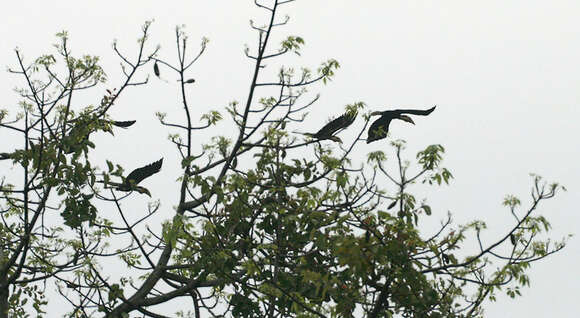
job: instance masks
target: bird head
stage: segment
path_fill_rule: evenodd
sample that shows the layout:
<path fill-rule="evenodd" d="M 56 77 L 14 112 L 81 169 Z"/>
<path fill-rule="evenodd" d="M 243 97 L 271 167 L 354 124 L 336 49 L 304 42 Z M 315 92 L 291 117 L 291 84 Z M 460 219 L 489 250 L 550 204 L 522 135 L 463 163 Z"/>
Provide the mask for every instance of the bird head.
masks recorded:
<path fill-rule="evenodd" d="M 397 118 L 399 119 L 412 124 L 415 124 L 413 120 L 408 116 L 404 115 L 401 115 Z"/>

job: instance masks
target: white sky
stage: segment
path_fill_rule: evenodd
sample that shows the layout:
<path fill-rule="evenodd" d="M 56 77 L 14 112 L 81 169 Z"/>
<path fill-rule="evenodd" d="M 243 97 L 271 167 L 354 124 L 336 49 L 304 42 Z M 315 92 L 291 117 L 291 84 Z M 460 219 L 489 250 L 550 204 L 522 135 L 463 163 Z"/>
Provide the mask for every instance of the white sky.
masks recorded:
<path fill-rule="evenodd" d="M 576 1 L 444 1 L 346 1 L 299 0 L 284 9 L 291 17 L 289 25 L 278 30 L 275 44 L 283 35 L 301 35 L 307 42 L 300 59 L 291 58 L 287 63 L 314 68 L 328 58 L 336 58 L 342 65 L 332 83 L 310 89 L 322 96 L 304 125 L 296 129 L 303 131 L 318 130 L 321 120 L 340 113 L 347 102 L 364 101 L 373 110 L 411 106 L 423 109 L 437 103 L 438 109 L 428 118 L 417 118 L 415 127 L 397 123 L 391 127 L 392 137 L 407 139 L 409 147 L 408 157 L 412 159 L 417 150 L 433 143 L 443 144 L 447 150 L 445 165 L 454 173 L 455 179 L 451 186 L 433 190 L 427 197 L 442 219 L 448 209 L 460 223 L 478 218 L 488 222 L 490 235 L 500 232 L 509 218 L 500 203 L 506 193 L 518 194 L 523 202 L 529 202 L 530 172 L 538 173 L 548 180 L 561 182 L 570 190 L 541 205 L 539 212 L 548 217 L 553 226 L 552 238 L 559 239 L 569 233 L 577 233 L 580 217 L 575 199 L 579 186 L 580 132 L 576 124 L 580 115 L 580 2 Z M 243 44 L 254 48 L 256 39 L 247 20 L 265 21 L 265 14 L 253 8 L 253 1 L 11 1 L 3 4 L 0 60 L 3 66 L 14 66 L 16 61 L 13 49 L 18 46 L 29 61 L 41 54 L 54 52 L 51 46 L 58 31 L 69 30 L 73 53 L 99 55 L 111 80 L 109 88 L 118 85 L 120 69 L 110 43 L 116 38 L 124 52 L 134 54 L 141 26 L 145 20 L 155 18 L 151 31 L 151 47 L 161 44 L 160 58 L 175 61 L 174 32 L 176 24 L 186 24 L 191 48 L 197 47 L 202 35 L 210 38 L 208 50 L 191 72 L 197 82 L 190 86 L 191 97 L 200 114 L 210 109 L 222 110 L 232 100 L 245 101 L 252 63 L 243 56 Z M 523 290 L 523 297 L 512 300 L 500 295 L 499 301 L 485 306 L 488 317 L 576 317 L 580 282 L 577 268 L 580 263 L 579 239 L 573 237 L 564 251 L 534 265 L 530 273 L 532 287 Z M 120 100 L 113 112 L 118 120 L 138 119 L 138 125 L 129 132 L 121 131 L 113 146 L 118 151 L 107 156 L 129 167 L 151 162 L 162 156 L 175 158 L 175 152 L 166 139 L 168 131 L 156 123 L 154 111 L 164 111 L 178 119 L 181 114 L 180 100 L 172 77 L 169 84 L 155 80 L 146 88 L 133 89 Z M 17 95 L 8 93 L 20 82 L 10 73 L 0 77 L 0 108 L 5 108 L 17 100 Z M 171 205 L 178 199 L 165 188 L 171 188 L 173 180 L 167 175 L 148 187 Z M 361 153 L 386 147 L 387 142 L 360 145 Z M 164 172 L 177 174 L 177 161 L 165 161 Z M 216 133 L 233 133 L 222 126 Z"/>

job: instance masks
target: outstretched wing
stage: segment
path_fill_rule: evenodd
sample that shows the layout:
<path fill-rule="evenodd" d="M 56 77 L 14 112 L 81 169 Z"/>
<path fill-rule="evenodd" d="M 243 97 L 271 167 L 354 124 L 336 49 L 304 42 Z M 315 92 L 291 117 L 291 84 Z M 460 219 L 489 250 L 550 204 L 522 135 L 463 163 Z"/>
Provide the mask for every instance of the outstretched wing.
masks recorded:
<path fill-rule="evenodd" d="M 425 116 L 430 114 L 435 110 L 436 106 L 426 110 L 404 109 L 400 109 L 388 111 L 381 112 L 381 117 L 373 122 L 370 127 L 368 131 L 367 143 L 382 139 L 386 137 L 391 120 L 395 118 L 400 118 L 400 115 L 404 114 L 419 115 Z"/>
<path fill-rule="evenodd" d="M 117 127 L 126 128 L 132 126 L 136 121 L 134 120 L 130 120 L 132 121 L 111 121 L 111 124 Z"/>
<path fill-rule="evenodd" d="M 125 183 L 129 185 L 136 185 L 143 180 L 160 171 L 162 166 L 163 158 L 155 162 L 145 166 L 134 170 L 125 178 Z"/>
<path fill-rule="evenodd" d="M 385 138 L 387 135 L 388 130 L 392 117 L 383 115 L 373 122 L 370 127 L 368 131 L 367 144 L 371 142 Z"/>
<path fill-rule="evenodd" d="M 356 118 L 357 114 L 356 112 L 348 112 L 331 121 L 321 128 L 314 136 L 315 137 L 320 139 L 327 138 L 332 136 L 340 130 L 345 129 L 353 123 Z"/>
<path fill-rule="evenodd" d="M 406 109 L 402 109 L 396 110 L 394 111 L 400 114 L 405 114 L 420 115 L 424 116 L 428 115 L 434 111 L 436 107 L 436 105 L 431 108 L 426 110 L 422 110 Z"/>

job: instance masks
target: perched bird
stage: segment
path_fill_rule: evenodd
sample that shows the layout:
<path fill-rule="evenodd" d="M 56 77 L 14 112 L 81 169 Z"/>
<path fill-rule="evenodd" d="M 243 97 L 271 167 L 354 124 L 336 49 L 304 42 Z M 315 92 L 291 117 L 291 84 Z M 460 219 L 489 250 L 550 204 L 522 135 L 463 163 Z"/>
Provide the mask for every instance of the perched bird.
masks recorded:
<path fill-rule="evenodd" d="M 121 191 L 127 192 L 134 191 L 151 196 L 149 190 L 145 188 L 138 185 L 140 182 L 154 174 L 159 172 L 162 166 L 163 158 L 153 163 L 147 165 L 143 167 L 138 168 L 134 170 L 126 177 L 122 183 L 109 182 L 106 184 L 113 186 L 116 190 Z"/>
<path fill-rule="evenodd" d="M 414 110 L 410 109 L 406 110 L 392 110 L 388 111 L 376 112 L 371 113 L 371 116 L 377 115 L 381 115 L 381 117 L 373 122 L 370 127 L 368 131 L 367 144 L 371 142 L 385 138 L 387 135 L 388 129 L 390 122 L 394 119 L 399 119 L 410 123 L 415 124 L 413 120 L 409 116 L 403 115 L 405 114 L 420 115 L 425 116 L 430 114 L 437 107 L 435 106 L 431 108 L 426 110 Z"/>
<path fill-rule="evenodd" d="M 331 121 L 321 128 L 318 132 L 314 133 L 300 133 L 302 134 L 318 140 L 331 140 L 337 142 L 342 143 L 342 140 L 337 136 L 334 135 L 351 125 L 354 121 L 356 119 L 357 113 L 356 111 L 349 111 Z"/>

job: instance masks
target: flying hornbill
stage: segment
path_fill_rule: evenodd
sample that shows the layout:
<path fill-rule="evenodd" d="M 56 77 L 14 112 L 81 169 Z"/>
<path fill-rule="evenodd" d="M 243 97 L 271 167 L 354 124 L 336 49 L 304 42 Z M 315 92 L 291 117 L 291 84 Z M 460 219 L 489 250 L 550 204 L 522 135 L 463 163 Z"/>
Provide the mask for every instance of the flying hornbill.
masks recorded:
<path fill-rule="evenodd" d="M 104 120 L 104 122 L 107 122 L 114 126 L 118 127 L 125 128 L 132 126 L 134 123 L 135 125 L 136 120 L 126 121 L 112 121 Z"/>
<path fill-rule="evenodd" d="M 410 123 L 415 124 L 413 120 L 409 116 L 403 115 L 405 114 L 420 115 L 424 116 L 428 115 L 435 110 L 436 106 L 426 110 L 420 110 L 404 109 L 385 111 L 379 112 L 379 111 L 371 113 L 371 116 L 377 115 L 381 115 L 381 117 L 373 122 L 370 127 L 368 131 L 367 144 L 371 142 L 385 138 L 387 135 L 388 129 L 390 122 L 394 119 L 399 119 Z"/>
<path fill-rule="evenodd" d="M 154 174 L 159 172 L 162 166 L 163 158 L 160 159 L 160 160 L 134 170 L 125 178 L 122 183 L 108 182 L 106 184 L 113 186 L 116 190 L 121 191 L 127 192 L 134 191 L 151 196 L 149 190 L 145 188 L 138 185 L 140 182 Z"/>
<path fill-rule="evenodd" d="M 79 122 L 74 125 L 71 129 L 68 134 L 65 138 L 64 153 L 69 154 L 76 152 L 79 148 L 79 144 L 87 141 L 90 133 L 82 131 L 85 129 L 86 125 Z M 109 123 L 113 126 L 120 127 L 125 129 L 135 124 L 136 120 L 126 121 L 113 121 L 100 119 L 99 124 Z M 16 158 L 16 153 L 0 153 L 0 160 L 12 159 Z M 29 141 L 30 147 L 29 149 L 33 151 L 38 150 L 37 145 Z M 107 131 L 112 133 L 112 131 L 108 130 Z"/>
<path fill-rule="evenodd" d="M 97 122 L 100 125 L 110 124 L 110 125 L 126 129 L 136 123 L 136 121 L 135 120 L 127 121 L 115 121 L 102 119 L 98 119 Z M 82 121 L 76 121 L 75 119 L 75 126 L 71 129 L 71 133 L 75 131 L 81 130 L 86 124 L 86 122 Z M 108 128 L 108 127 L 104 130 L 112 133 Z"/>
<path fill-rule="evenodd" d="M 82 121 L 75 121 L 75 125 L 70 129 L 68 136 L 71 136 L 75 138 L 75 140 L 70 140 L 65 150 L 66 154 L 74 153 L 79 148 L 77 144 L 86 142 L 88 140 L 90 132 L 87 131 L 86 124 Z M 103 125 L 108 124 L 125 129 L 135 124 L 136 120 L 126 121 L 113 121 L 109 120 L 99 119 L 98 122 L 99 125 Z M 107 131 L 113 134 L 109 127 L 106 127 L 105 131 Z"/>
<path fill-rule="evenodd" d="M 337 136 L 334 135 L 351 125 L 355 120 L 358 113 L 355 111 L 347 111 L 347 112 L 331 121 L 321 128 L 318 132 L 314 133 L 300 133 L 302 134 L 318 140 L 331 140 L 337 142 L 342 143 L 342 140 Z"/>

